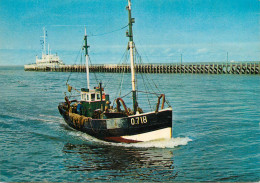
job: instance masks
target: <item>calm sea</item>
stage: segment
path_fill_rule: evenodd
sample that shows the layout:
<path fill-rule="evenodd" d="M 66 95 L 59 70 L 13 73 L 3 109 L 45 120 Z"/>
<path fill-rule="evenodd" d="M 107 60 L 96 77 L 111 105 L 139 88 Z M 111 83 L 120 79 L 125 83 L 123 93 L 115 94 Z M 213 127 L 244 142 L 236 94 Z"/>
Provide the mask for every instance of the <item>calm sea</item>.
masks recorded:
<path fill-rule="evenodd" d="M 14 182 L 43 181 L 60 181 L 64 182 L 93 181 L 147 182 L 154 181 L 166 182 L 171 181 L 220 181 L 237 182 L 260 181 L 260 98 L 260 75 L 235 75 L 149 74 L 139 77 L 140 83 L 143 77 L 152 78 L 157 86 L 163 92 L 173 108 L 173 139 L 169 140 L 136 144 L 130 145 L 109 143 L 94 139 L 84 134 L 70 129 L 64 122 L 58 111 L 57 106 L 63 100 L 66 89 L 65 83 L 70 73 L 40 72 L 25 72 L 22 67 L 0 67 L 0 181 Z M 130 75 L 100 73 L 95 75 L 91 73 L 91 78 L 112 79 L 106 87 L 112 97 L 116 92 L 120 92 L 120 87 L 113 84 L 109 86 L 114 80 L 130 81 Z M 80 85 L 86 85 L 85 73 L 71 73 L 72 83 L 80 80 Z M 139 105 L 145 109 L 149 108 L 149 104 L 145 103 L 143 97 L 139 96 L 140 100 Z M 125 88 L 131 89 L 130 83 L 123 84 L 122 95 L 127 92 Z M 138 89 L 142 90 L 147 86 L 143 83 Z M 90 86 L 94 86 L 94 79 Z"/>

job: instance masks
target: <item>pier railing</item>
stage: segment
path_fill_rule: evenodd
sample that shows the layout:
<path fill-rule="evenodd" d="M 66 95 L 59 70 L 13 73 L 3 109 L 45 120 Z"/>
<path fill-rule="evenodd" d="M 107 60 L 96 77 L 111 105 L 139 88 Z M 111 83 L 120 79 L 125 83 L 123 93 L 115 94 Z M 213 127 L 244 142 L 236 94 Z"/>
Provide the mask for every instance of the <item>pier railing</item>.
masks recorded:
<path fill-rule="evenodd" d="M 217 63 L 185 63 L 181 64 L 177 63 L 167 63 L 161 64 L 163 63 L 153 64 L 138 64 L 134 67 L 137 73 L 178 73 L 201 74 L 260 74 L 260 61 L 253 61 L 251 62 L 239 62 Z M 126 72 L 126 73 L 130 72 L 130 65 L 120 64 L 98 64 L 90 66 L 90 72 L 108 72 L 117 73 Z M 86 72 L 85 65 L 65 65 L 58 67 L 54 68 L 48 67 L 42 67 L 40 68 L 36 66 L 24 69 L 27 71 L 40 71 L 63 72 Z"/>

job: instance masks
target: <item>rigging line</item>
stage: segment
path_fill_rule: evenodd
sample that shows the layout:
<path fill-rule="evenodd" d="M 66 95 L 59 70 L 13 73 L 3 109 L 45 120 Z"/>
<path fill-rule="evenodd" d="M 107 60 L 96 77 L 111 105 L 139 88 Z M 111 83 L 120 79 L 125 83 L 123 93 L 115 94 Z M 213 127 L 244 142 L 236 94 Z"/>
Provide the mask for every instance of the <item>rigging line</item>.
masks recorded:
<path fill-rule="evenodd" d="M 141 74 L 141 76 L 143 80 L 144 86 L 146 91 L 149 91 L 149 89 L 147 85 L 144 80 L 143 74 Z M 152 110 L 150 98 L 149 97 L 147 92 L 146 95 L 151 111 Z"/>
<path fill-rule="evenodd" d="M 158 96 L 158 93 L 155 93 L 143 91 L 138 91 L 136 92 L 145 93 L 153 94 L 157 96 Z M 171 106 L 168 100 L 165 99 L 165 101 L 168 105 L 170 108 Z"/>
<path fill-rule="evenodd" d="M 80 48 L 80 50 L 79 50 L 73 65 L 75 64 L 79 56 L 80 53 L 81 55 L 82 49 L 83 41 Z M 71 71 L 66 82 L 67 85 L 68 83 L 68 82 L 71 76 L 72 72 L 73 71 Z"/>
<path fill-rule="evenodd" d="M 121 84 L 119 96 L 121 95 L 122 88 L 123 84 L 124 74 L 125 76 L 125 70 L 123 70 L 122 74 L 123 72 L 122 76 L 123 75 L 121 82 Z M 126 54 L 125 59 L 122 63 L 122 64 L 126 64 L 128 59 L 128 54 L 127 56 Z"/>
<path fill-rule="evenodd" d="M 74 77 L 75 81 L 73 83 L 74 86 L 76 87 L 80 85 L 79 84 L 81 80 L 80 78 L 79 80 L 79 72 L 77 71 L 74 75 L 75 79 Z M 82 62 L 82 57 L 84 57 L 83 54 L 84 54 L 81 49 L 79 61 L 80 65 Z M 76 90 L 77 92 L 79 91 L 75 88 L 75 92 Z M 74 89 L 73 86 L 72 89 Z"/>
<path fill-rule="evenodd" d="M 149 79 L 152 80 L 153 83 L 159 92 L 161 93 L 161 91 L 160 90 L 154 82 L 153 79 Z M 148 62 L 149 64 L 150 62 L 146 54 L 145 55 L 146 58 Z M 136 50 L 137 54 L 141 57 L 138 51 L 137 52 L 137 48 Z M 150 74 L 148 71 L 148 76 Z M 147 77 L 147 76 L 146 75 L 146 77 Z M 149 81 L 149 80 L 148 79 L 148 81 Z"/>
<path fill-rule="evenodd" d="M 122 75 L 123 77 L 121 77 L 121 81 L 119 86 L 118 87 L 118 91 L 117 89 L 118 93 L 119 98 L 120 97 L 122 89 L 123 81 L 124 76 L 124 72 L 123 70 Z M 125 54 L 124 55 L 124 59 L 125 57 L 124 61 L 123 59 L 120 60 L 120 64 L 122 60 L 122 64 L 126 63 L 127 57 L 129 55 Z"/>
<path fill-rule="evenodd" d="M 126 64 L 128 59 L 129 59 L 128 49 L 126 49 L 120 60 L 121 61 L 117 64 L 119 65 L 122 61 L 122 64 Z M 120 84 L 118 88 L 118 94 L 120 94 L 121 96 L 121 90 L 119 90 L 120 88 Z M 113 101 L 113 107 L 115 102 L 116 99 Z M 112 76 L 115 74 L 114 72 Z M 117 94 L 116 94 L 115 99 L 117 95 Z M 127 95 L 122 96 L 124 97 Z M 125 72 L 121 73 L 124 74 L 124 73 Z M 112 78 L 111 76 L 110 80 Z M 128 92 L 127 96 L 129 94 Z"/>
<path fill-rule="evenodd" d="M 158 95 L 158 93 L 150 92 L 137 90 L 137 92 L 150 94 Z"/>
<path fill-rule="evenodd" d="M 148 85 L 149 83 L 151 87 L 151 83 L 148 81 L 151 80 L 152 81 L 154 85 L 160 93 L 162 93 L 158 87 L 155 83 L 153 79 L 149 79 L 145 74 L 146 79 L 147 77 L 148 83 Z M 166 98 L 165 100 L 169 107 L 171 107 L 171 106 L 168 100 Z M 141 58 L 141 57 L 137 50 L 136 51 L 140 58 Z M 150 88 L 153 90 L 153 87 Z M 150 74 L 149 72 L 148 75 Z M 158 94 L 157 97 L 159 96 Z M 141 59 L 141 61 L 142 61 L 142 60 Z"/>
<path fill-rule="evenodd" d="M 159 93 L 162 93 L 159 88 L 156 84 L 153 79 L 150 80 L 153 82 L 154 85 L 154 84 L 158 91 L 159 91 Z M 171 107 L 170 102 L 166 98 L 165 101 L 168 104 L 169 107 Z M 145 76 L 148 79 L 148 77 L 147 76 Z M 157 96 L 158 97 L 158 95 Z M 148 73 L 149 74 L 149 73 Z M 149 81 L 149 80 L 148 80 Z M 148 83 L 149 83 L 149 82 Z M 151 84 L 150 84 L 151 85 Z"/>
<path fill-rule="evenodd" d="M 145 90 L 149 91 L 148 87 L 144 80 L 143 74 L 141 72 L 141 77 L 142 77 L 145 89 Z M 152 110 L 151 103 L 147 92 L 146 95 L 151 111 Z"/>
<path fill-rule="evenodd" d="M 104 87 L 104 89 L 107 85 L 111 80 L 115 74 L 116 73 L 112 73 L 112 75 L 108 80 L 106 84 L 105 83 Z M 119 62 L 119 65 L 125 56 L 127 52 L 127 49 L 122 56 Z"/>
<path fill-rule="evenodd" d="M 145 74 L 145 76 L 147 80 L 149 85 L 150 85 L 151 89 L 152 91 L 153 89 L 153 88 L 150 82 L 148 81 L 153 79 L 149 79 Z M 139 55 L 140 63 L 143 64 L 142 59 L 140 55 L 137 50 L 136 50 L 138 57 Z"/>
<path fill-rule="evenodd" d="M 119 84 L 114 96 L 112 97 L 111 95 L 111 98 L 114 98 L 113 105 L 111 106 L 114 106 L 115 101 L 118 95 L 120 95 L 121 91 L 120 93 L 120 84 Z M 115 72 L 113 73 L 112 74 L 108 81 L 104 87 L 106 87 L 106 86 L 109 82 L 111 84 L 110 80 L 112 79 L 110 78 L 115 78 L 113 77 L 115 74 Z M 125 51 L 118 64 L 119 65 L 122 61 L 125 56 L 126 58 L 126 51 Z M 116 79 L 113 80 L 114 82 L 115 80 Z M 122 77 L 121 78 L 122 80 Z"/>
<path fill-rule="evenodd" d="M 132 91 L 129 92 L 120 98 L 123 98 L 129 95 Z"/>
<path fill-rule="evenodd" d="M 119 97 L 120 97 L 122 89 L 124 77 L 125 72 L 123 70 L 122 75 L 122 77 L 120 87 Z"/>
<path fill-rule="evenodd" d="M 142 72 L 140 74 L 142 78 L 144 84 L 145 90 L 149 91 L 149 89 L 144 79 Z M 151 111 L 152 110 L 151 103 L 147 92 L 146 95 Z M 142 62 L 140 61 L 141 59 L 141 56 L 140 58 L 138 54 L 135 55 L 138 57 L 137 62 L 138 60 L 140 64 Z"/>
<path fill-rule="evenodd" d="M 79 80 L 80 74 L 79 70 L 78 72 L 77 70 L 76 76 L 75 87 L 77 86 L 79 86 L 79 84 L 81 80 L 80 78 Z M 84 56 L 84 54 L 83 50 L 81 50 L 81 54 L 79 55 L 81 55 L 80 59 L 80 63 L 82 63 L 82 60 Z M 80 93 L 76 88 L 75 88 L 75 92 L 76 91 Z"/>
<path fill-rule="evenodd" d="M 150 79 L 146 76 L 145 76 L 147 79 L 149 83 L 149 80 L 151 80 L 159 92 L 161 93 L 160 89 L 158 87 L 155 83 L 153 79 Z M 141 59 L 141 57 L 137 50 L 136 51 L 137 53 L 140 57 Z M 143 65 L 142 58 L 141 60 L 141 61 Z M 148 72 L 148 74 L 149 74 L 149 73 Z M 151 86 L 151 88 L 152 88 L 152 87 Z"/>
<path fill-rule="evenodd" d="M 94 76 L 97 84 L 98 86 L 98 79 L 95 72 L 94 71 Z M 93 65 L 91 61 L 91 60 L 90 56 L 89 59 L 90 65 Z"/>
<path fill-rule="evenodd" d="M 154 82 L 152 79 L 152 81 L 153 83 L 159 92 L 160 94 L 157 95 L 158 98 L 161 93 L 162 93 Z M 170 103 L 166 98 L 165 101 L 168 105 L 170 107 L 171 107 Z M 147 77 L 147 76 L 146 75 L 146 77 Z M 151 84 L 150 83 L 150 85 L 151 85 Z"/>
<path fill-rule="evenodd" d="M 84 54 L 81 54 L 80 63 L 80 65 L 84 65 L 82 63 L 82 55 Z"/>
<path fill-rule="evenodd" d="M 122 82 L 122 78 L 121 76 L 121 80 L 119 85 L 118 86 L 117 90 L 115 91 L 117 91 L 115 97 L 115 99 L 118 95 L 120 98 L 121 90 L 120 92 L 120 87 Z"/>
<path fill-rule="evenodd" d="M 99 34 L 93 35 L 89 35 L 89 37 L 100 36 L 106 35 L 112 33 L 119 31 L 127 27 L 128 25 L 127 23 L 127 25 L 119 29 L 114 30 L 109 32 Z"/>

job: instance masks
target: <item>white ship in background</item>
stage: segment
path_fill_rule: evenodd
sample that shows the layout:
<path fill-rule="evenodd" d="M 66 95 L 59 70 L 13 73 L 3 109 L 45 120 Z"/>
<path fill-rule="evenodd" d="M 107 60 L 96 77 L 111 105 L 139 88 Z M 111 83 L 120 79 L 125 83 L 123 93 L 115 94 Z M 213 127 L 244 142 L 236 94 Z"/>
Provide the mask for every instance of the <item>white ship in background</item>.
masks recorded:
<path fill-rule="evenodd" d="M 46 42 L 47 32 L 44 27 L 43 29 L 43 44 L 42 57 L 40 58 L 39 59 L 37 55 L 36 58 L 36 62 L 37 63 L 33 64 L 24 65 L 24 69 L 27 70 L 34 69 L 34 70 L 38 68 L 42 69 L 43 68 L 47 69 L 58 68 L 63 65 L 65 65 L 62 61 L 57 54 L 51 54 L 50 48 L 48 43 L 48 53 L 46 53 Z"/>

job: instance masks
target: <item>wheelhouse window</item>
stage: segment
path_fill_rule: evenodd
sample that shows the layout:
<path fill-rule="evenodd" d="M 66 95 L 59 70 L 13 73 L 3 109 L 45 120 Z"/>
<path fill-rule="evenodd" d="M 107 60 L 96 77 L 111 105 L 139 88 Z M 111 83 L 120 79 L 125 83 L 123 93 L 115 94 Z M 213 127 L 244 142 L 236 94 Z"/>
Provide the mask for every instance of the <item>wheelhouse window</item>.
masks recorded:
<path fill-rule="evenodd" d="M 81 97 L 84 102 L 86 99 L 86 94 L 82 94 Z"/>
<path fill-rule="evenodd" d="M 95 101 L 95 94 L 91 94 L 91 101 Z"/>
<path fill-rule="evenodd" d="M 97 96 L 97 100 L 100 100 L 100 94 L 98 92 Z"/>

